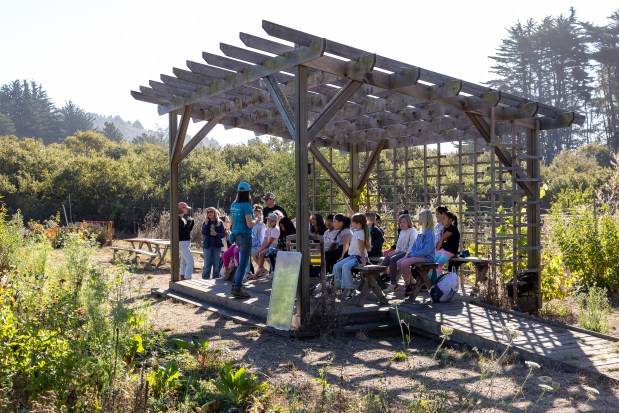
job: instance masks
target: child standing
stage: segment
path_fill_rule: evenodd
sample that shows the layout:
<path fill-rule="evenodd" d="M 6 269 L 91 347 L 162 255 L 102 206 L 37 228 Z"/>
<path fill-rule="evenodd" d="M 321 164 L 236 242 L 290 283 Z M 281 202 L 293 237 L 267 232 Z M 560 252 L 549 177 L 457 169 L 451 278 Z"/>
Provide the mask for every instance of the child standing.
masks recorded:
<path fill-rule="evenodd" d="M 434 223 L 433 222 L 432 212 L 426 208 L 419 213 L 419 224 L 421 233 L 417 237 L 414 244 L 406 255 L 397 262 L 397 266 L 403 276 L 406 285 L 405 292 L 405 297 L 409 297 L 413 290 L 411 266 L 416 263 L 435 263 L 435 246 L 434 233 L 432 229 Z"/>
<path fill-rule="evenodd" d="M 252 231 L 252 248 L 251 252 L 252 256 L 260 247 L 264 239 L 266 229 L 266 225 L 262 222 L 263 220 L 262 213 L 263 209 L 261 205 L 255 203 L 253 207 L 254 215 L 258 223 L 253 226 Z M 247 266 L 244 278 L 250 278 L 253 274 L 253 269 L 252 260 L 250 259 Z"/>
<path fill-rule="evenodd" d="M 443 233 L 436 245 L 436 261 L 438 265 L 437 270 L 437 274 L 442 274 L 443 265 L 458 253 L 460 234 L 457 227 L 457 217 L 451 212 L 445 212 L 443 215 Z"/>
<path fill-rule="evenodd" d="M 371 247 L 370 238 L 370 234 L 365 215 L 360 213 L 352 215 L 352 225 L 355 230 L 352 237 L 348 251 L 349 257 L 337 261 L 333 268 L 335 287 L 337 289 L 343 289 L 342 300 L 351 300 L 355 286 L 353 283 L 352 268 L 357 265 L 365 266 L 368 261 L 368 251 Z"/>

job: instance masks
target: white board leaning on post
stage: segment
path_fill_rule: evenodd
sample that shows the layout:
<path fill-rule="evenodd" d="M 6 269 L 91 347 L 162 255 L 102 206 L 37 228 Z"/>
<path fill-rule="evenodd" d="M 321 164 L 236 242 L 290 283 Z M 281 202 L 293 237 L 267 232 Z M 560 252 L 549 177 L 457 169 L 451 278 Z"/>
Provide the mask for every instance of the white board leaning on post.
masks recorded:
<path fill-rule="evenodd" d="M 267 325 L 277 329 L 289 331 L 291 327 L 295 301 L 297 290 L 302 255 L 300 252 L 288 251 L 279 251 L 277 254 L 275 271 L 273 279 L 272 287 L 267 319 Z"/>

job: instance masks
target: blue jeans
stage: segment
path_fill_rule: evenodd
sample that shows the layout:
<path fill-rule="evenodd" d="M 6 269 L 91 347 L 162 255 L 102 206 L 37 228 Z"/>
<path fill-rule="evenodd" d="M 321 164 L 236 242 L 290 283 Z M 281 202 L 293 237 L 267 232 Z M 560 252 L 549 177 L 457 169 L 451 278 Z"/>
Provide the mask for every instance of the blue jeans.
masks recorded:
<path fill-rule="evenodd" d="M 204 260 L 204 266 L 202 274 L 202 279 L 214 278 L 218 278 L 219 274 L 220 260 L 221 248 L 213 247 L 203 248 Z M 212 271 L 212 277 L 211 274 L 211 269 Z"/>
<path fill-rule="evenodd" d="M 334 282 L 336 289 L 354 289 L 357 287 L 353 281 L 352 268 L 359 264 L 360 264 L 360 257 L 355 255 L 349 256 L 336 263 L 333 268 Z"/>
<path fill-rule="evenodd" d="M 233 288 L 237 289 L 241 288 L 243 279 L 248 263 L 251 258 L 252 238 L 251 234 L 236 234 L 235 242 L 239 249 L 239 264 L 236 270 L 235 275 L 233 281 Z"/>
<path fill-rule="evenodd" d="M 180 259 L 180 268 L 179 272 L 180 276 L 186 279 L 191 279 L 194 267 L 194 260 L 190 250 L 190 241 L 179 241 Z"/>

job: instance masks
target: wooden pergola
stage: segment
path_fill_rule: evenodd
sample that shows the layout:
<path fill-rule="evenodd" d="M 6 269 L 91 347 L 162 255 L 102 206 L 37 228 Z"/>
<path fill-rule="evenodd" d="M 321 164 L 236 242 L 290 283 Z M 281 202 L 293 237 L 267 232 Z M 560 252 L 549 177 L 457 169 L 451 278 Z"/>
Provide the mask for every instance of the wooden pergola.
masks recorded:
<path fill-rule="evenodd" d="M 296 211 L 299 250 L 303 252 L 297 314 L 302 321 L 309 313 L 308 209 L 309 186 L 307 169 L 309 152 L 348 200 L 353 210 L 359 211 L 360 193 L 370 178 L 382 152 L 393 149 L 394 157 L 398 149 L 422 145 L 426 156 L 428 146 L 442 143 L 471 141 L 490 154 L 492 172 L 489 183 L 492 193 L 484 223 L 481 219 L 472 221 L 477 250 L 478 231 L 490 231 L 491 258 L 497 259 L 497 230 L 501 216 L 491 209 L 513 202 L 512 215 L 516 219 L 516 207 L 524 209 L 523 224 L 512 223 L 520 229 L 511 234 L 512 241 L 524 237 L 526 241 L 525 257 L 518 271 L 537 274 L 538 282 L 541 268 L 540 215 L 540 131 L 584 124 L 584 116 L 451 77 L 263 20 L 262 26 L 271 39 L 240 33 L 244 48 L 222 43 L 220 48 L 224 56 L 203 51 L 204 62 L 186 61 L 187 69 L 173 68 L 173 75 L 162 74 L 160 81 L 153 81 L 131 93 L 135 99 L 156 104 L 160 114 L 169 114 L 170 211 L 175 211 L 178 203 L 178 165 L 217 124 L 252 131 L 256 134 L 277 136 L 295 143 L 296 175 Z M 344 176 L 336 171 L 321 148 L 348 153 L 349 173 Z M 178 228 L 175 220 L 171 220 L 172 259 L 171 263 L 172 283 L 179 280 Z M 206 123 L 192 139 L 184 143 L 190 120 Z M 432 184 L 440 186 L 440 163 Z M 423 186 L 430 185 L 425 171 Z"/>

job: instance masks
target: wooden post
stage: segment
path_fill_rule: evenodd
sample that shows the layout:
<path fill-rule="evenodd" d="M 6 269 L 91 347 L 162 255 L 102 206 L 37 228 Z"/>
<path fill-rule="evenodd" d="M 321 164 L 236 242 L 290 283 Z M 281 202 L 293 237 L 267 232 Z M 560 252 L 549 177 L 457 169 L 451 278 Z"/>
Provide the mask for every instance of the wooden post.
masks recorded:
<path fill-rule="evenodd" d="M 539 119 L 536 123 L 536 129 L 529 131 L 527 138 L 527 175 L 531 180 L 533 195 L 532 199 L 527 198 L 527 221 L 528 227 L 527 238 L 529 250 L 527 252 L 528 264 L 527 268 L 536 273 L 535 286 L 535 291 L 537 292 L 536 309 L 538 310 L 542 307 L 541 294 L 541 228 L 540 197 L 541 163 Z"/>
<path fill-rule="evenodd" d="M 178 132 L 177 113 L 174 111 L 169 113 L 169 152 L 170 184 L 170 240 L 171 244 L 170 248 L 171 254 L 170 260 L 171 282 L 181 281 L 179 271 L 180 267 L 179 250 L 179 231 L 177 214 L 178 206 L 179 163 L 173 161 L 173 153 Z"/>
<path fill-rule="evenodd" d="M 307 67 L 298 65 L 295 69 L 294 119 L 295 127 L 295 159 L 296 181 L 296 214 L 297 250 L 302 253 L 299 287 L 297 291 L 297 315 L 302 328 L 309 315 L 310 307 L 310 284 L 309 269 L 310 265 L 309 250 L 309 219 L 308 196 L 308 176 L 307 172 L 308 158 L 308 133 L 307 92 L 308 88 L 307 77 L 308 71 Z"/>
<path fill-rule="evenodd" d="M 353 212 L 355 213 L 359 212 L 359 198 L 360 192 L 362 188 L 355 190 L 360 179 L 359 156 L 358 143 L 350 143 L 349 146 L 350 149 L 349 154 L 350 183 L 350 187 L 353 189 L 351 198 L 350 199 L 350 205 Z"/>

